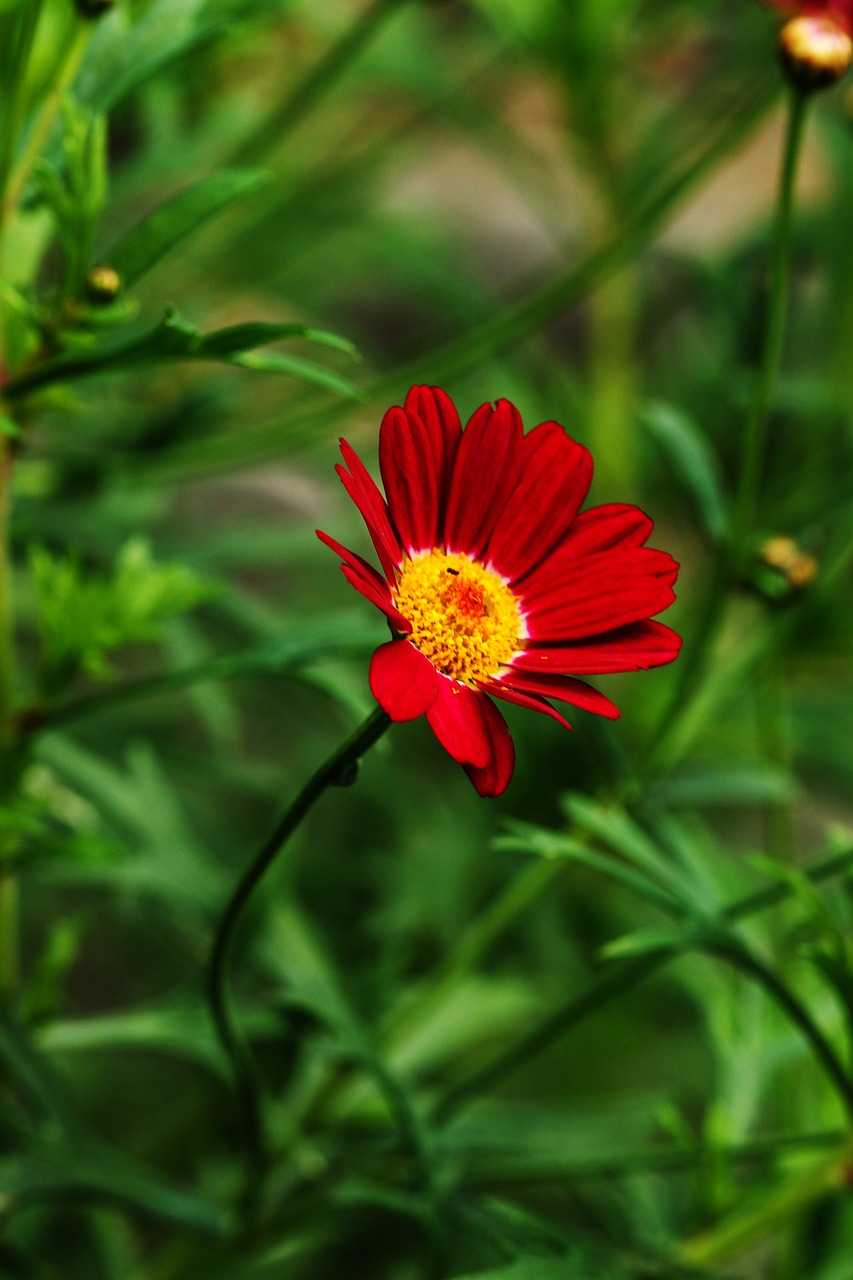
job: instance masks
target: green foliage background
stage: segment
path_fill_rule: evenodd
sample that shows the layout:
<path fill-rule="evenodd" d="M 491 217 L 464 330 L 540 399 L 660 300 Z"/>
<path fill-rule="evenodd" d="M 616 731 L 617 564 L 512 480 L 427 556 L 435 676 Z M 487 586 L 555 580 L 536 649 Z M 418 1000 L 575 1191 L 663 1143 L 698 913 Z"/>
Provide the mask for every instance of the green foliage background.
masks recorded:
<path fill-rule="evenodd" d="M 770 13 L 746 0 L 124 0 L 97 17 L 79 18 L 70 0 L 3 0 L 0 16 L 4 416 L 11 512 L 0 621 L 15 628 L 0 701 L 10 714 L 0 798 L 0 1276 L 38 1280 L 596 1280 L 647 1276 L 851 1280 L 853 1067 L 851 556 L 853 552 L 853 90 L 843 83 L 811 108 L 800 174 L 788 324 L 755 523 L 737 548 L 738 574 L 712 625 L 703 604 L 725 549 L 763 343 L 774 204 L 786 106 Z M 615 726 L 578 712 L 571 736 L 542 717 L 508 714 L 519 755 L 514 781 L 498 802 L 481 802 L 422 722 L 395 727 L 363 763 L 357 786 L 327 793 L 252 901 L 235 953 L 235 998 L 261 1073 L 273 1165 L 242 1213 L 243 1142 L 230 1073 L 205 1009 L 204 975 L 216 922 L 233 886 L 290 797 L 371 707 L 366 664 L 385 626 L 343 581 L 315 526 L 364 551 L 365 537 L 333 471 L 342 432 L 374 467 L 378 421 L 415 380 L 444 386 L 466 415 L 486 399 L 512 398 L 529 424 L 555 417 L 595 453 L 594 501 L 636 501 L 655 518 L 654 542 L 682 561 L 678 604 L 665 619 L 686 635 L 674 667 L 597 681 L 623 708 Z M 794 539 L 804 586 L 760 556 L 769 537 Z"/>

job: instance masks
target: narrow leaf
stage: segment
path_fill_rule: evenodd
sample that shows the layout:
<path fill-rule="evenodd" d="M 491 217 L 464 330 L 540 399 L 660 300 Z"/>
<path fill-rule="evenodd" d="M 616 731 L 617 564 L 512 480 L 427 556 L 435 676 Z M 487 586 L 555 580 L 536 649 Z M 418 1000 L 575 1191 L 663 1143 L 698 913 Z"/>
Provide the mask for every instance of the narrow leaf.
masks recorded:
<path fill-rule="evenodd" d="M 267 178 L 262 172 L 250 170 L 225 170 L 205 177 L 160 205 L 135 226 L 104 255 L 104 260 L 118 272 L 126 285 L 132 285 L 157 263 L 161 258 L 198 228 L 241 198 L 255 191 Z"/>
<path fill-rule="evenodd" d="M 366 393 L 349 380 L 334 372 L 314 362 L 276 352 L 248 352 L 232 357 L 232 363 L 257 371 L 274 373 L 292 377 L 348 399 L 362 401 L 366 400 Z"/>
<path fill-rule="evenodd" d="M 727 522 L 727 505 L 719 461 L 699 426 L 684 412 L 662 402 L 652 402 L 647 404 L 641 415 L 642 424 L 668 457 L 676 476 L 694 503 L 700 524 L 712 540 L 716 542 L 723 536 Z"/>
<path fill-rule="evenodd" d="M 38 367 L 8 384 L 4 393 L 7 399 L 15 399 L 48 385 L 146 364 L 172 360 L 188 360 L 236 362 L 235 358 L 255 347 L 286 339 L 304 339 L 351 352 L 351 344 L 337 335 L 296 323 L 250 323 L 234 326 L 204 335 L 170 306 L 160 323 L 152 329 L 128 341 L 106 345 L 76 356 L 63 356 Z"/>

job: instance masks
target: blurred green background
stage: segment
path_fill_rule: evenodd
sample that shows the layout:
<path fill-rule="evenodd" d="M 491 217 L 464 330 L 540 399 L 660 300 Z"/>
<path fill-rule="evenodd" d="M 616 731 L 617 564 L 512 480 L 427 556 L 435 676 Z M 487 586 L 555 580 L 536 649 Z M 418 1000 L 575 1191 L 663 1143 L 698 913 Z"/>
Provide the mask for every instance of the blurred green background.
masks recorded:
<path fill-rule="evenodd" d="M 684 668 L 702 637 L 702 601 L 724 538 L 761 347 L 785 105 L 771 14 L 747 0 L 122 0 L 98 17 L 79 19 L 70 0 L 44 0 L 22 97 L 22 146 L 62 74 L 75 104 L 51 124 L 4 240 L 7 355 L 13 376 L 35 378 L 10 400 L 22 438 L 15 466 L 11 534 L 18 626 L 19 704 L 34 726 L 26 766 L 0 808 L 4 847 L 19 889 L 19 978 L 0 1020 L 0 1276 L 41 1280 L 427 1280 L 478 1275 L 523 1280 L 696 1275 L 851 1280 L 851 898 L 853 435 L 853 90 L 843 83 L 812 106 L 800 172 L 789 321 L 756 525 L 707 663 Z M 685 654 L 672 668 L 595 680 L 623 709 L 612 726 L 577 711 L 573 731 L 508 708 L 519 764 L 506 795 L 484 803 L 421 721 L 396 727 L 364 762 L 357 786 L 326 795 L 264 884 L 239 935 L 235 989 L 261 1067 L 276 1160 L 251 1230 L 234 1225 L 241 1163 L 239 1115 L 204 1006 L 203 973 L 216 920 L 237 878 L 291 795 L 371 707 L 366 662 L 387 632 L 313 535 L 317 525 L 367 555 L 367 538 L 333 471 L 342 432 L 374 470 L 380 416 L 419 381 L 445 387 L 466 417 L 483 401 L 509 397 L 529 425 L 555 417 L 596 456 L 593 502 L 637 502 L 655 519 L 653 542 L 682 562 L 678 604 L 664 620 L 685 634 Z M 167 305 L 203 334 L 253 322 L 305 326 L 343 340 L 294 338 L 233 363 L 178 359 L 157 328 Z M 84 286 L 93 265 L 119 267 L 126 287 L 107 304 Z M 0 6 L 7 34 L 22 17 L 9 0 Z"/>

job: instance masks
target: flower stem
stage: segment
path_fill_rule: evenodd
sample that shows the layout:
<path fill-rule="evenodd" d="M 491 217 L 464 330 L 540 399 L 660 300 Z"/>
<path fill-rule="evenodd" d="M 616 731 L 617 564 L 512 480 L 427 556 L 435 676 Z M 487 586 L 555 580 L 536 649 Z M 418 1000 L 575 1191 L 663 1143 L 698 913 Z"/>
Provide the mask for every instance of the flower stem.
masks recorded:
<path fill-rule="evenodd" d="M 760 751 L 769 766 L 787 779 L 791 775 L 793 767 L 791 734 L 787 693 L 788 689 L 784 660 L 780 653 L 771 651 L 757 674 L 756 703 L 756 716 Z M 768 801 L 764 807 L 765 846 L 768 855 L 783 864 L 795 865 L 797 849 L 793 806 L 790 793 Z"/>
<path fill-rule="evenodd" d="M 678 1261 L 702 1269 L 724 1265 L 748 1252 L 753 1253 L 758 1243 L 771 1237 L 780 1227 L 798 1220 L 806 1209 L 829 1196 L 843 1194 L 847 1185 L 849 1163 L 853 1150 L 848 1139 L 847 1145 L 824 1160 L 812 1164 L 804 1171 L 798 1169 L 791 1178 L 774 1187 L 758 1202 L 747 1201 L 719 1223 L 684 1242 L 677 1252 Z"/>
<path fill-rule="evenodd" d="M 12 721 L 15 701 L 15 668 L 12 566 L 9 552 L 8 525 L 12 468 L 9 440 L 0 440 L 0 802 L 14 789 L 18 774 L 15 764 L 15 744 Z M 8 834 L 0 838 L 0 999 L 14 997 L 19 983 L 18 943 L 18 888 L 16 871 L 13 865 L 11 839 Z"/>
<path fill-rule="evenodd" d="M 381 374 L 367 388 L 366 405 L 386 404 L 388 393 L 398 394 L 400 387 L 425 380 L 435 384 L 470 371 L 530 337 L 561 312 L 573 306 L 616 271 L 629 264 L 663 227 L 681 200 L 719 165 L 747 136 L 770 105 L 766 92 L 750 92 L 724 113 L 719 126 L 701 152 L 672 165 L 652 191 L 607 242 L 536 290 L 441 346 Z M 276 418 L 240 432 L 239 442 L 229 439 L 206 441 L 203 453 L 191 447 L 172 450 L 164 461 L 153 463 L 145 473 L 146 481 L 164 475 L 174 478 L 235 465 L 235 461 L 261 460 L 279 451 L 283 428 Z M 287 418 L 288 441 L 309 440 L 339 421 L 340 407 L 310 409 L 304 416 Z M 141 481 L 137 462 L 133 482 Z"/>
<path fill-rule="evenodd" d="M 251 138 L 241 144 L 233 159 L 241 165 L 253 165 L 263 158 L 273 147 L 277 147 L 286 135 L 294 129 L 351 64 L 395 9 L 401 6 L 404 0 L 374 0 L 299 83 L 290 95 Z"/>
<path fill-rule="evenodd" d="M 5 221 L 14 211 L 26 184 L 32 166 L 48 139 L 60 109 L 64 95 L 68 92 L 76 76 L 89 42 L 93 25 L 90 21 L 80 20 L 75 35 L 68 42 L 56 72 L 56 77 L 33 125 L 19 160 L 12 170 L 4 195 L 2 216 Z"/>
<path fill-rule="evenodd" d="M 791 97 L 778 197 L 770 293 L 759 378 L 751 413 L 746 426 L 743 456 L 731 528 L 731 541 L 734 557 L 738 554 L 754 526 L 762 465 L 765 458 L 769 421 L 782 355 L 791 271 L 793 217 L 797 168 L 801 152 L 809 97 L 794 89 Z"/>
<path fill-rule="evenodd" d="M 454 990 L 467 975 L 472 972 L 519 917 L 545 893 L 565 871 L 565 864 L 557 860 L 549 861 L 543 859 L 530 862 L 469 926 L 437 971 L 430 977 L 428 985 L 391 1013 L 382 1029 L 382 1041 L 386 1052 L 392 1051 L 413 1036 L 443 1007 Z"/>
<path fill-rule="evenodd" d="M 207 981 L 208 1001 L 217 1036 L 231 1066 L 242 1113 L 249 1167 L 248 1192 L 257 1188 L 266 1166 L 260 1107 L 260 1084 L 254 1059 L 237 1025 L 229 990 L 229 968 L 235 934 L 244 910 L 253 892 L 289 838 L 327 788 L 347 780 L 363 754 L 382 736 L 391 723 L 385 712 L 377 707 L 364 722 L 315 772 L 289 807 L 247 868 L 235 889 L 219 922 L 210 958 Z"/>
<path fill-rule="evenodd" d="M 756 981 L 780 1006 L 805 1037 L 835 1088 L 840 1100 L 846 1108 L 849 1120 L 853 1120 L 853 1080 L 831 1044 L 807 1009 L 783 979 L 743 944 L 725 942 L 719 946 L 713 944 L 705 948 L 710 954 L 717 956 Z"/>
<path fill-rule="evenodd" d="M 727 537 L 718 554 L 693 633 L 694 639 L 681 659 L 675 690 L 666 711 L 652 754 L 656 758 L 665 751 L 664 744 L 677 724 L 678 717 L 674 712 L 684 705 L 687 694 L 702 675 L 721 624 L 727 594 L 744 556 L 745 546 L 754 527 L 762 466 L 765 457 L 770 413 L 781 361 L 791 270 L 793 216 L 797 168 L 800 155 L 808 104 L 807 96 L 795 90 L 791 97 L 777 202 L 771 280 L 760 366 L 755 394 L 745 431 L 739 479 Z"/>
<path fill-rule="evenodd" d="M 682 939 L 635 957 L 610 963 L 582 992 L 548 1016 L 517 1043 L 510 1046 L 490 1062 L 456 1085 L 437 1103 L 430 1118 L 433 1124 L 444 1125 L 473 1100 L 499 1085 L 507 1077 L 610 1001 L 641 983 L 678 956 L 692 949 L 723 955 L 719 939 L 707 940 L 688 923 Z M 731 940 L 723 958 L 749 972 L 776 998 L 808 1038 L 848 1109 L 853 1105 L 853 1088 L 832 1048 L 788 988 L 758 960 Z M 772 885 L 735 901 L 721 911 L 721 923 L 731 925 L 783 902 L 793 892 L 788 884 Z M 847 871 L 853 859 L 852 845 L 814 862 L 805 872 L 813 884 Z"/>

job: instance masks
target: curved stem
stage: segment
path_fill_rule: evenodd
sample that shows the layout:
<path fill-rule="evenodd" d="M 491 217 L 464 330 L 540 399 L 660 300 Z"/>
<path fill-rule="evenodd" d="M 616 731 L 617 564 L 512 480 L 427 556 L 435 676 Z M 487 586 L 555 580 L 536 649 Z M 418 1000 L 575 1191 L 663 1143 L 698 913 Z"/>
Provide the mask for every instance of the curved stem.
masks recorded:
<path fill-rule="evenodd" d="M 816 1056 L 834 1085 L 850 1119 L 853 1119 L 853 1081 L 830 1043 L 805 1006 L 783 980 L 757 956 L 746 947 L 726 942 L 720 945 L 712 944 L 703 948 L 759 982 L 788 1015 L 809 1042 Z"/>
<path fill-rule="evenodd" d="M 260 1110 L 260 1089 L 256 1066 L 249 1048 L 239 1031 L 229 993 L 229 967 L 234 938 L 243 912 L 253 892 L 289 838 L 328 787 L 346 781 L 361 757 L 385 732 L 391 722 L 385 712 L 378 707 L 357 730 L 323 763 L 294 800 L 249 865 L 237 885 L 219 922 L 211 953 L 207 979 L 208 1002 L 218 1039 L 231 1065 L 242 1113 L 250 1172 L 248 1190 L 255 1188 L 265 1170 L 265 1156 Z"/>
<path fill-rule="evenodd" d="M 671 960 L 677 952 L 671 948 L 662 948 L 644 956 L 612 965 L 575 998 L 546 1018 L 530 1033 L 449 1091 L 436 1105 L 430 1118 L 436 1126 L 446 1125 L 465 1104 L 496 1086 L 530 1059 L 550 1046 L 566 1032 L 581 1023 L 612 999 L 638 985 Z"/>

